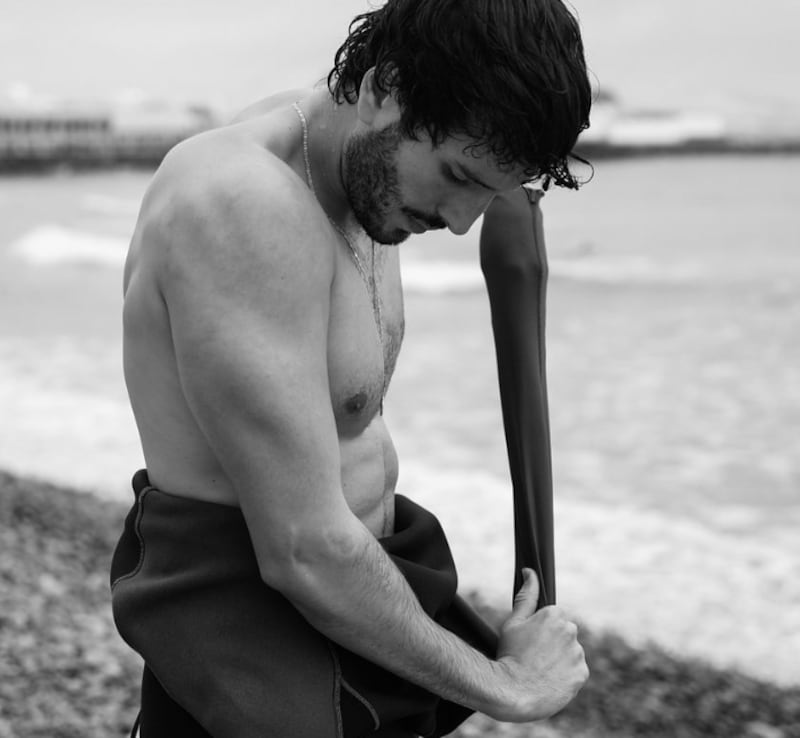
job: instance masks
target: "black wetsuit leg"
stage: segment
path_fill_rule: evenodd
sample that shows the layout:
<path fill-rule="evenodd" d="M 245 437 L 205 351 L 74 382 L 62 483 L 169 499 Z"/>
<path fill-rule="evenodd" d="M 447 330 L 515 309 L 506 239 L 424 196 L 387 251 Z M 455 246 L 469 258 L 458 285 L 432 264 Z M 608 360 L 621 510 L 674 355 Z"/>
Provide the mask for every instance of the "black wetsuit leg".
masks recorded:
<path fill-rule="evenodd" d="M 145 666 L 142 679 L 141 698 L 141 708 L 139 718 L 139 738 L 212 738 L 211 734 L 206 731 L 191 715 L 169 696 L 150 670 Z"/>

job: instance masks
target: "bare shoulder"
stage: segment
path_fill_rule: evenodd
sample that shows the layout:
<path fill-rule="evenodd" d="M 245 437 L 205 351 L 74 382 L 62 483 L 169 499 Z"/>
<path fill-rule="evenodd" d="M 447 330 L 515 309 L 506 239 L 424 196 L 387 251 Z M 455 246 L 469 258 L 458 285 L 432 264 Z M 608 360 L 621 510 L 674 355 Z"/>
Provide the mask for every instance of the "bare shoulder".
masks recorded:
<path fill-rule="evenodd" d="M 331 284 L 335 259 L 323 235 L 327 226 L 324 214 L 306 186 L 287 164 L 252 141 L 228 129 L 220 129 L 191 139 L 175 147 L 164 160 L 145 199 L 141 227 L 150 231 L 144 239 L 157 245 L 158 277 L 162 293 L 169 293 L 182 287 L 240 294 L 243 298 L 253 290 L 265 297 L 265 287 L 277 290 L 285 296 Z"/>

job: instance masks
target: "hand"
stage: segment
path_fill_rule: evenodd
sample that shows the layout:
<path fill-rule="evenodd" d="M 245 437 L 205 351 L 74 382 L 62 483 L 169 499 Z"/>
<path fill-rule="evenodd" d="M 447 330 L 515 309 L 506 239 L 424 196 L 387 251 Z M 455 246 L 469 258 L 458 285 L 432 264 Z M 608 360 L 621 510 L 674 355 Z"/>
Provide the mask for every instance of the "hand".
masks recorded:
<path fill-rule="evenodd" d="M 536 612 L 539 590 L 538 579 L 533 571 L 526 568 L 523 572 L 525 580 L 515 599 L 513 610 L 501 629 L 496 665 L 504 684 L 502 705 L 490 716 L 499 720 L 522 722 L 544 719 L 563 709 L 576 695 L 589 676 L 583 649 L 577 639 L 577 626 L 569 620 L 560 608 L 553 606 L 545 607 Z"/>

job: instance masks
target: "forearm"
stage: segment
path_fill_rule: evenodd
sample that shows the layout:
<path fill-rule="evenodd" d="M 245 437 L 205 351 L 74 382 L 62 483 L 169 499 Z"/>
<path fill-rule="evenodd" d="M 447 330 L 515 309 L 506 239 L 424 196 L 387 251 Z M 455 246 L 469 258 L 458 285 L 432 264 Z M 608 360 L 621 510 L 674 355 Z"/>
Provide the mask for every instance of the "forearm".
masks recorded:
<path fill-rule="evenodd" d="M 369 531 L 356 521 L 348 532 L 348 543 L 333 554 L 309 558 L 301 564 L 294 564 L 290 573 L 282 579 L 280 587 L 311 625 L 335 642 L 394 673 L 447 699 L 489 714 L 497 713 L 499 705 L 503 704 L 503 686 L 497 664 L 436 623 L 425 613 L 404 577 Z"/>

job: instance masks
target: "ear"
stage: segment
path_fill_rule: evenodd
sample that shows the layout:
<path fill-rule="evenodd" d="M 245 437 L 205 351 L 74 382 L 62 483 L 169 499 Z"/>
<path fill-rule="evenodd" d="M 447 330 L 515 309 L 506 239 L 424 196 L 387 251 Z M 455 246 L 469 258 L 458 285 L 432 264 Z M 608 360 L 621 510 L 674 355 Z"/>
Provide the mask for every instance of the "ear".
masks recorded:
<path fill-rule="evenodd" d="M 400 120 L 402 110 L 394 92 L 386 92 L 378 87 L 375 76 L 375 68 L 371 67 L 364 75 L 360 86 L 357 104 L 358 117 L 362 122 L 376 130 L 380 130 Z"/>

